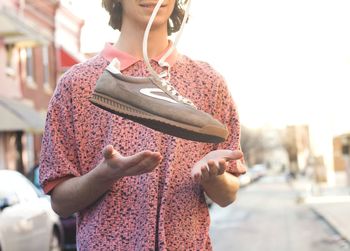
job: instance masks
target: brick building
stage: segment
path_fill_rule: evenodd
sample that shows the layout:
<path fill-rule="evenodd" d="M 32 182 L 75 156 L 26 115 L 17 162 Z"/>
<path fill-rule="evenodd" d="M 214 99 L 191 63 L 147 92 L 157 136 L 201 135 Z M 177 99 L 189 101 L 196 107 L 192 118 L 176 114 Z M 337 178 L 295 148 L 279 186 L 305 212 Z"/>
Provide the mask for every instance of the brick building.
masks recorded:
<path fill-rule="evenodd" d="M 57 0 L 38 1 L 34 0 L 0 0 L 0 169 L 16 169 L 22 172 L 28 171 L 30 167 L 37 163 L 47 106 L 52 95 L 59 75 L 68 67 L 80 61 L 79 53 L 80 39 L 80 31 L 84 22 L 75 16 Z M 66 46 L 65 42 L 76 46 Z"/>

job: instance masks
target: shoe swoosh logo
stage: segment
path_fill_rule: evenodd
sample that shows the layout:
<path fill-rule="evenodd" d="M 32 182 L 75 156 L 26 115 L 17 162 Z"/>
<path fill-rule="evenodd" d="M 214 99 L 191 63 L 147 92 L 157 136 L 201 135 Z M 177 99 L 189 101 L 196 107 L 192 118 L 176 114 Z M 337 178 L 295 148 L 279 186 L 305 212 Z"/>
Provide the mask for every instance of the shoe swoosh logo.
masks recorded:
<path fill-rule="evenodd" d="M 160 95 L 156 94 L 159 93 L 164 93 L 164 91 L 158 88 L 143 88 L 139 90 L 141 93 L 147 96 L 161 100 L 162 100 L 173 103 L 177 103 L 176 101 L 170 98 Z"/>

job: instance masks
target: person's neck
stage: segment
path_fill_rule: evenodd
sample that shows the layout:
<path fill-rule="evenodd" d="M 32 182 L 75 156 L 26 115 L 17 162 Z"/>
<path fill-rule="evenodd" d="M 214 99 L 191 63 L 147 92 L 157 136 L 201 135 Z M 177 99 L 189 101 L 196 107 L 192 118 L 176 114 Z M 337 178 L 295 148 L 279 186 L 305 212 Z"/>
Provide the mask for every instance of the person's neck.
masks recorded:
<path fill-rule="evenodd" d="M 113 45 L 118 49 L 138 58 L 143 58 L 143 50 L 142 46 L 143 43 L 144 29 L 137 29 L 133 28 L 123 27 L 120 34 L 118 41 Z M 151 29 L 148 38 L 148 57 L 153 58 L 161 54 L 168 46 L 169 41 L 168 40 L 167 33 L 167 29 Z"/>

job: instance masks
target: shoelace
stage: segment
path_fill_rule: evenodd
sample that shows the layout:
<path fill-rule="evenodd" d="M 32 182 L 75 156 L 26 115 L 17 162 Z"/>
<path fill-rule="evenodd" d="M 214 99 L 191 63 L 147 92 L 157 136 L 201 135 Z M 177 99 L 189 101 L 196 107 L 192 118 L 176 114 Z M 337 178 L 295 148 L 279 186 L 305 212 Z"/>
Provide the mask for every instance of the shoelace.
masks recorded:
<path fill-rule="evenodd" d="M 150 63 L 147 50 L 148 48 L 148 38 L 150 30 L 158 12 L 160 8 L 164 1 L 165 0 L 159 0 L 154 9 L 152 13 L 149 21 L 146 28 L 143 39 L 143 57 L 149 72 L 161 85 L 158 87 L 165 91 L 178 101 L 192 106 L 196 108 L 192 101 L 185 97 L 181 96 L 178 92 L 170 83 L 170 66 L 165 61 L 168 56 L 172 53 L 176 46 L 182 33 L 184 27 L 188 17 L 191 0 L 188 1 L 184 17 L 181 25 L 173 45 L 163 56 L 159 61 L 159 65 L 162 67 L 166 67 L 168 71 L 163 72 L 159 75 L 153 68 Z"/>

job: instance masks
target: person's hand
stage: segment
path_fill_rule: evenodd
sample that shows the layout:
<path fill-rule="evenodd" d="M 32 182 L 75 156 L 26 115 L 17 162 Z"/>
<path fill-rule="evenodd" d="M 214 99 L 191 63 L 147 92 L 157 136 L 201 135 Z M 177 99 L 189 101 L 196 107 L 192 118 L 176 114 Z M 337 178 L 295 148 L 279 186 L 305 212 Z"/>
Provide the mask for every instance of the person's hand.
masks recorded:
<path fill-rule="evenodd" d="M 240 158 L 242 158 L 243 154 L 241 151 L 237 150 L 234 151 L 230 150 L 216 150 L 210 152 L 206 155 L 194 165 L 191 171 L 191 177 L 195 182 L 200 183 L 210 182 L 210 180 L 214 179 L 218 176 L 224 174 L 227 168 L 229 161 L 239 161 Z M 246 172 L 245 166 L 236 164 L 236 170 L 232 170 L 235 176 L 238 176 Z"/>
<path fill-rule="evenodd" d="M 160 163 L 163 157 L 157 152 L 153 152 L 146 150 L 127 157 L 122 156 L 118 151 L 114 149 L 112 145 L 108 145 L 102 151 L 104 158 L 103 162 L 105 163 L 106 171 L 105 175 L 115 179 L 116 178 L 120 178 L 126 176 L 133 176 L 142 174 L 147 173 L 153 171 Z"/>

